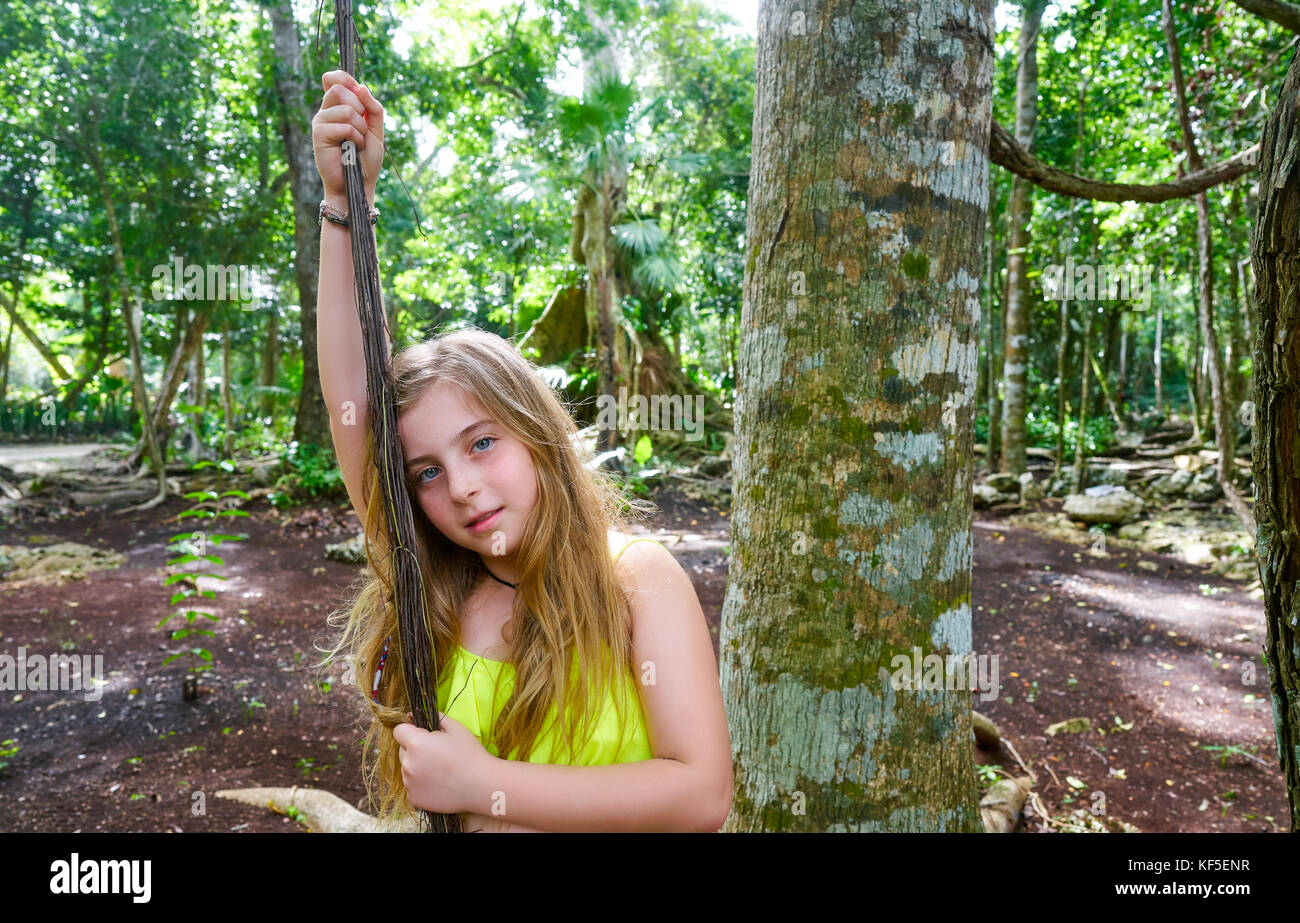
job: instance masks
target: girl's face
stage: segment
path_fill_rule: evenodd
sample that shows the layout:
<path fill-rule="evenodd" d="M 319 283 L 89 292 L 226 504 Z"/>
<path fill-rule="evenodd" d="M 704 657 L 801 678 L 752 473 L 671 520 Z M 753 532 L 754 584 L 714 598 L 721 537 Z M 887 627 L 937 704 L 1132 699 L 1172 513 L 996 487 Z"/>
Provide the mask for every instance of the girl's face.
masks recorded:
<path fill-rule="evenodd" d="M 524 526 L 537 500 L 537 484 L 532 458 L 526 446 L 489 417 L 458 385 L 440 383 L 433 386 L 399 417 L 398 423 L 406 467 L 420 505 L 430 522 L 450 541 L 486 556 L 512 558 L 522 537 Z"/>

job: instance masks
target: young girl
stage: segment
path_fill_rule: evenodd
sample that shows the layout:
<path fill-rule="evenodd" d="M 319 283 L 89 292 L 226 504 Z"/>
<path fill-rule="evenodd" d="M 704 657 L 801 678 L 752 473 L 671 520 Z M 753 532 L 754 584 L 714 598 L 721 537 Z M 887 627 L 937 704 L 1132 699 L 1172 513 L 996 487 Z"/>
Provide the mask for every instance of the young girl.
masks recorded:
<path fill-rule="evenodd" d="M 348 227 L 322 220 L 318 323 L 320 377 L 335 446 L 350 498 L 366 530 L 369 557 L 379 572 L 362 586 L 331 655 L 350 654 L 371 719 L 362 762 L 368 788 L 383 817 L 407 815 L 414 809 L 460 814 L 465 830 L 598 831 L 717 831 L 729 811 L 732 795 L 730 742 L 709 632 L 690 579 L 667 550 L 652 540 L 629 540 L 615 487 L 585 466 L 573 419 L 534 368 L 505 340 L 484 331 L 462 330 L 407 348 L 393 357 L 394 394 L 409 493 L 416 504 L 417 545 L 434 649 L 441 731 L 428 732 L 410 723 L 386 552 L 378 541 L 378 478 L 368 442 L 365 377 Z M 349 139 L 359 150 L 370 203 L 383 154 L 383 109 L 367 89 L 341 70 L 323 75 L 324 98 L 313 123 L 313 142 L 327 207 L 347 213 L 340 144 Z"/>

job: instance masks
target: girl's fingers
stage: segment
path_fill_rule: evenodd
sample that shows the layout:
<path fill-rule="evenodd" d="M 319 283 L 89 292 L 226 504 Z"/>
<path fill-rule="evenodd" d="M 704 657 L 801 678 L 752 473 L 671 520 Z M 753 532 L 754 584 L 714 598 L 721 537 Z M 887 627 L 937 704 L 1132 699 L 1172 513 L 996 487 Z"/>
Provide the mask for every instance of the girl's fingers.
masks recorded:
<path fill-rule="evenodd" d="M 365 108 L 370 115 L 382 116 L 384 112 L 382 105 L 376 100 L 365 85 L 358 84 L 354 91 L 359 100 L 364 104 Z"/>
<path fill-rule="evenodd" d="M 316 136 L 323 141 L 340 144 L 345 140 L 351 140 L 360 147 L 364 147 L 365 137 L 353 124 L 341 122 L 322 122 L 315 130 Z"/>
<path fill-rule="evenodd" d="M 350 125 L 363 134 L 368 130 L 368 125 L 364 117 L 347 105 L 339 105 L 320 110 L 318 117 L 321 122 L 328 124 L 340 123 Z"/>
<path fill-rule="evenodd" d="M 341 84 L 336 84 L 326 91 L 322 99 L 322 106 L 337 104 L 346 105 L 358 114 L 364 117 L 366 110 L 352 88 L 345 87 Z"/>
<path fill-rule="evenodd" d="M 349 89 L 353 87 L 356 83 L 355 79 L 352 75 L 341 69 L 337 69 L 322 74 L 322 89 L 327 91 L 333 85 L 340 84 Z"/>

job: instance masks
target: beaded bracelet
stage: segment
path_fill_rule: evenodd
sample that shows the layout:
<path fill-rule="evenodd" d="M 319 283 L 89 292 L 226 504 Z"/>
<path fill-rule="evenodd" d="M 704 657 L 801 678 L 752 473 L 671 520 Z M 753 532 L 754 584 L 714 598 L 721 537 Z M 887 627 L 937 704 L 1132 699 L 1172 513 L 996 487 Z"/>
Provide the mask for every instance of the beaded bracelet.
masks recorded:
<path fill-rule="evenodd" d="M 350 227 L 350 221 L 349 214 L 339 210 L 329 205 L 323 199 L 320 204 L 318 219 L 318 227 L 322 226 L 324 220 L 328 219 L 333 223 L 346 227 Z M 369 209 L 369 218 L 372 225 L 376 224 L 380 213 L 372 204 Z"/>

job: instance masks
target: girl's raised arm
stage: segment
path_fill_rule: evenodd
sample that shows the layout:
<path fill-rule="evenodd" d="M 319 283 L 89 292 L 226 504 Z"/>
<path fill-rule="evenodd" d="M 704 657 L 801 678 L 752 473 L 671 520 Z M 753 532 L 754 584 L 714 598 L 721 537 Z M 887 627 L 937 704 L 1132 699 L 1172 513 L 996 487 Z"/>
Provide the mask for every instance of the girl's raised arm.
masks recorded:
<path fill-rule="evenodd" d="M 333 443 L 350 501 L 364 525 L 366 512 L 367 452 L 366 377 L 360 323 L 357 314 L 349 228 L 324 219 L 321 224 L 320 257 L 317 312 L 318 362 L 322 393 L 329 414 Z M 379 169 L 383 158 L 383 108 L 369 91 L 343 70 L 323 74 L 324 98 L 313 122 L 313 144 L 316 163 L 322 179 L 326 204 L 344 214 L 348 209 L 342 162 L 342 142 L 349 141 L 356 145 L 362 163 L 367 201 L 373 205 Z M 348 220 L 361 220 L 369 227 L 368 216 L 350 216 Z M 385 351 L 391 347 L 385 332 Z"/>

